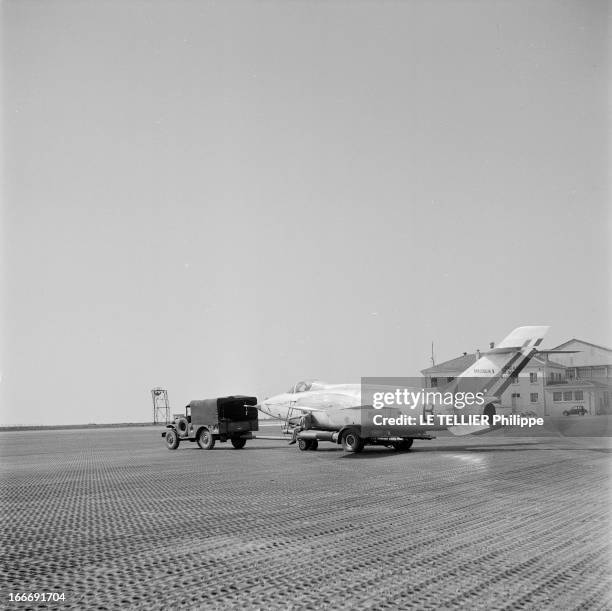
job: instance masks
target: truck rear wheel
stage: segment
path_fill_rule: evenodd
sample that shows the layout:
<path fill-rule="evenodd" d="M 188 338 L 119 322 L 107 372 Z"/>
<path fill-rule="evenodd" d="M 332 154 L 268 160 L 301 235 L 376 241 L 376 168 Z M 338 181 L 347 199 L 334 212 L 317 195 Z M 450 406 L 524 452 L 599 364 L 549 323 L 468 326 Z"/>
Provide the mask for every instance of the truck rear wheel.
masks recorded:
<path fill-rule="evenodd" d="M 317 439 L 313 439 L 312 441 L 311 439 L 311 444 L 309 449 L 313 451 L 317 450 L 318 446 L 318 441 Z"/>
<path fill-rule="evenodd" d="M 168 429 L 166 433 L 165 439 L 168 449 L 172 450 L 176 450 L 178 447 L 180 442 L 177 434 L 174 429 Z"/>
<path fill-rule="evenodd" d="M 246 442 L 246 439 L 242 438 L 231 438 L 231 443 L 235 449 L 241 449 L 245 446 Z"/>
<path fill-rule="evenodd" d="M 205 450 L 209 450 L 213 449 L 215 444 L 215 440 L 211 432 L 206 427 L 200 430 L 198 435 L 197 442 L 200 447 Z"/>
<path fill-rule="evenodd" d="M 360 438 L 359 434 L 353 430 L 349 430 L 345 432 L 342 438 L 342 445 L 344 450 L 348 452 L 358 453 L 362 451 L 364 446 L 364 440 Z"/>

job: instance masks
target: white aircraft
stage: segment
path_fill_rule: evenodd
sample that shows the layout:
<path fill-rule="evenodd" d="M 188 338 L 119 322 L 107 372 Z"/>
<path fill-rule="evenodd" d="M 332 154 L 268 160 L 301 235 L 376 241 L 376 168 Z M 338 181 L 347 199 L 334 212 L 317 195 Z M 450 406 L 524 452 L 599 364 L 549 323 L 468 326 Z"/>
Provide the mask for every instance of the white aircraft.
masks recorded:
<path fill-rule="evenodd" d="M 420 404 L 418 411 L 408 404 L 405 409 L 394 407 L 393 416 L 415 416 L 415 422 L 401 426 L 382 426 L 374 438 L 371 425 L 367 433 L 363 433 L 364 415 L 371 421 L 377 414 L 379 423 L 388 410 L 378 409 L 371 402 L 374 390 L 358 384 L 329 384 L 319 381 L 301 381 L 286 392 L 266 399 L 258 407 L 262 412 L 285 422 L 287 428 L 299 426 L 297 435 L 301 449 L 315 449 L 319 440 L 342 442 L 346 450 L 359 452 L 365 443 L 376 443 L 393 446 L 399 449 L 409 448 L 414 438 L 430 438 L 428 432 L 446 429 L 457 435 L 487 432 L 500 427 L 492 425 L 495 408 L 503 392 L 536 353 L 554 352 L 537 350 L 549 328 L 545 326 L 525 326 L 514 329 L 497 347 L 481 354 L 475 363 L 464 371 L 452 382 L 441 388 L 410 388 L 407 392 L 432 391 Z M 459 405 L 457 397 L 466 391 L 481 392 L 481 399 L 476 405 Z M 446 400 L 449 392 L 452 396 L 450 402 Z M 362 397 L 362 389 L 367 394 L 367 398 Z"/>

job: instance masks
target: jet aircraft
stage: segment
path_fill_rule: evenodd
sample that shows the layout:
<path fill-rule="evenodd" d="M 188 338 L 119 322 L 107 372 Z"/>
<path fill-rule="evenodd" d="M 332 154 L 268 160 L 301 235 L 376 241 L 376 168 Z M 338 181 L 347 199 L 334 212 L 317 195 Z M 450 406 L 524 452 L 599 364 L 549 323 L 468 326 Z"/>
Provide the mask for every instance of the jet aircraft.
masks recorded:
<path fill-rule="evenodd" d="M 441 388 L 412 388 L 407 390 L 416 393 L 424 390 L 437 392 L 430 401 L 426 401 L 416 410 L 410 408 L 395 410 L 399 414 L 430 414 L 444 418 L 417 419 L 414 425 L 401 427 L 401 437 L 406 440 L 426 436 L 431 431 L 446 429 L 456 435 L 462 435 L 486 432 L 498 427 L 491 426 L 490 417 L 494 415 L 502 394 L 536 353 L 561 352 L 537 350 L 548 330 L 549 326 L 523 326 L 515 329 L 494 348 L 480 354 L 478 359 L 452 382 Z M 304 423 L 303 415 L 308 415 L 309 420 L 307 428 L 323 431 L 341 431 L 360 428 L 364 421 L 364 415 L 377 413 L 371 402 L 372 392 L 361 384 L 332 384 L 314 380 L 299 382 L 285 392 L 266 399 L 257 407 L 264 413 L 284 422 L 288 429 Z M 437 395 L 446 396 L 450 393 L 455 397 L 467 390 L 481 393 L 482 400 L 476 405 L 460 405 L 454 400 L 442 402 Z M 490 418 L 473 418 L 474 423 L 453 424 L 446 416 L 458 415 L 462 417 L 484 415 Z M 397 435 L 399 429 L 395 428 L 393 435 Z M 362 395 L 362 391 L 368 396 L 366 400 Z"/>

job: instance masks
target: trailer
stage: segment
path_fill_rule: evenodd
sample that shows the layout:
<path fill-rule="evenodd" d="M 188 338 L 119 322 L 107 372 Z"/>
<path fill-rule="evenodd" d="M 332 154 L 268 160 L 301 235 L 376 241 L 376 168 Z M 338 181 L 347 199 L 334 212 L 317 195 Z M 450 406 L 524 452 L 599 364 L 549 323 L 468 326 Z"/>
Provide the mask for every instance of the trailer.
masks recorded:
<path fill-rule="evenodd" d="M 253 439 L 253 431 L 258 431 L 257 397 L 239 395 L 211 399 L 193 400 L 186 406 L 184 414 L 174 414 L 173 420 L 161 434 L 170 450 L 176 450 L 182 441 L 197 442 L 200 448 L 207 450 L 213 449 L 217 441 L 223 443 L 229 441 L 235 449 L 242 449 L 248 439 Z"/>
<path fill-rule="evenodd" d="M 366 445 L 379 445 L 389 447 L 399 451 L 408 451 L 412 446 L 414 439 L 432 439 L 436 437 L 423 433 L 413 433 L 408 436 L 393 436 L 379 437 L 363 436 L 361 425 L 351 424 L 337 431 L 324 430 L 303 428 L 296 433 L 297 447 L 302 451 L 317 449 L 319 441 L 327 441 L 341 445 L 345 451 L 353 453 L 360 453 Z"/>

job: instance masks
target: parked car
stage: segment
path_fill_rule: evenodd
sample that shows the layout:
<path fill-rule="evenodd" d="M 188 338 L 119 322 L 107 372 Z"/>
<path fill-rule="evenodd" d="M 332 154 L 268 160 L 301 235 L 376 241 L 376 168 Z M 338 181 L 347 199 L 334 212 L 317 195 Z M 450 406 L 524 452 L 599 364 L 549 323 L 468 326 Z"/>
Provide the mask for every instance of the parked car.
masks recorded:
<path fill-rule="evenodd" d="M 575 415 L 579 415 L 584 416 L 587 412 L 587 410 L 582 406 L 574 406 L 574 407 L 564 410 L 563 413 L 566 416 Z"/>

